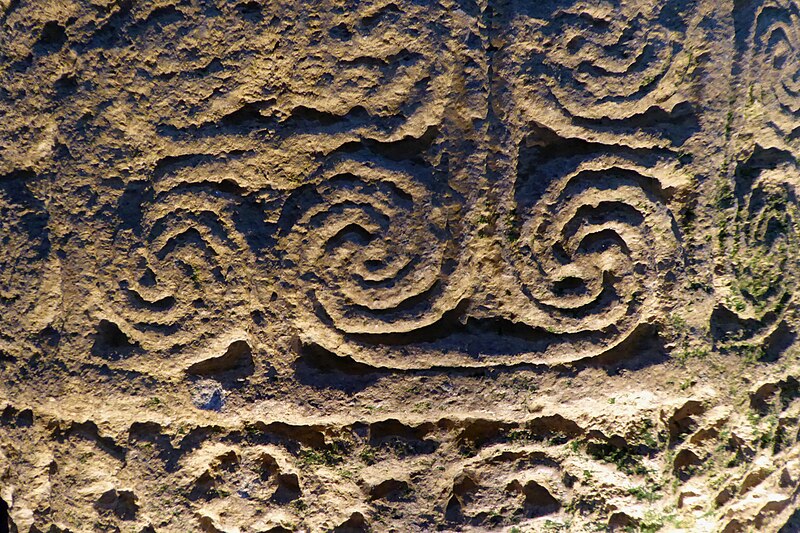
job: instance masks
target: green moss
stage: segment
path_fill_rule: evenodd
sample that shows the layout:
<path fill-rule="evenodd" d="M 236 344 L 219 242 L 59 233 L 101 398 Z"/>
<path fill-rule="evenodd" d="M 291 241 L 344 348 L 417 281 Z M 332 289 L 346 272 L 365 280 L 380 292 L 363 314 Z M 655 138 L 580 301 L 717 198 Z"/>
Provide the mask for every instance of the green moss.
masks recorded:
<path fill-rule="evenodd" d="M 587 445 L 587 451 L 593 458 L 613 464 L 621 471 L 629 475 L 649 476 L 650 472 L 641 462 L 641 457 L 633 453 L 630 449 L 617 447 L 610 444 L 593 442 Z"/>
<path fill-rule="evenodd" d="M 649 502 L 654 502 L 661 499 L 663 496 L 661 493 L 662 487 L 657 484 L 650 486 L 641 486 L 630 488 L 627 491 L 629 495 L 634 496 L 637 500 Z"/>
<path fill-rule="evenodd" d="M 317 465 L 334 466 L 343 462 L 346 451 L 344 446 L 340 443 L 335 442 L 330 445 L 322 449 L 302 449 L 299 453 L 298 460 L 299 464 L 307 466 Z"/>
<path fill-rule="evenodd" d="M 720 178 L 716 183 L 714 199 L 714 205 L 719 209 L 723 210 L 733 207 L 735 199 L 732 186 L 728 180 Z"/>

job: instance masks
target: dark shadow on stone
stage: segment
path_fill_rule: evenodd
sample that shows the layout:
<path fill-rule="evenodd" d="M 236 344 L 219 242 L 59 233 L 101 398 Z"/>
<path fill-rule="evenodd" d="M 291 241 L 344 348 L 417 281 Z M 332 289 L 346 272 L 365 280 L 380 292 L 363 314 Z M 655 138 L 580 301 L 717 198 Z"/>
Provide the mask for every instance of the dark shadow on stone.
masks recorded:
<path fill-rule="evenodd" d="M 464 449 L 477 449 L 502 440 L 514 426 L 510 423 L 487 419 L 478 418 L 464 421 L 464 428 L 456 438 L 457 443 Z"/>
<path fill-rule="evenodd" d="M 7 406 L 0 415 L 0 425 L 21 428 L 32 427 L 34 419 L 33 412 L 29 409 L 25 409 L 21 411 L 16 410 L 13 406 Z"/>
<path fill-rule="evenodd" d="M 397 437 L 409 440 L 421 440 L 434 429 L 434 425 L 429 422 L 424 423 L 417 426 L 411 426 L 403 423 L 396 419 L 387 419 L 387 420 L 375 422 L 369 425 L 369 437 L 370 443 L 374 445 L 378 442 L 388 438 Z"/>
<path fill-rule="evenodd" d="M 352 513 L 350 517 L 343 523 L 333 529 L 333 533 L 361 533 L 371 531 L 367 523 L 366 519 L 362 513 L 356 511 Z"/>
<path fill-rule="evenodd" d="M 385 480 L 370 488 L 369 493 L 370 500 L 384 499 L 390 501 L 402 501 L 404 496 L 409 492 L 410 488 L 408 484 L 405 480 L 393 479 L 394 478 Z"/>
<path fill-rule="evenodd" d="M 740 336 L 742 332 L 755 330 L 759 325 L 758 321 L 751 319 L 744 319 L 732 311 L 722 304 L 718 304 L 713 310 L 710 318 L 711 332 L 714 339 L 719 341 L 723 341 Z"/>
<path fill-rule="evenodd" d="M 599 356 L 580 361 L 574 365 L 578 368 L 604 368 L 609 375 L 614 375 L 623 370 L 634 371 L 661 364 L 669 360 L 669 356 L 655 326 L 650 324 L 641 324 L 627 338 L 617 345 Z"/>
<path fill-rule="evenodd" d="M 752 154 L 744 161 L 738 164 L 736 168 L 735 197 L 741 201 L 753 190 L 753 185 L 760 174 L 767 170 L 775 169 L 784 164 L 794 164 L 795 159 L 792 153 L 774 148 L 764 148 L 757 145 L 754 149 Z"/>
<path fill-rule="evenodd" d="M 102 451 L 121 461 L 125 460 L 127 449 L 115 442 L 114 438 L 106 436 L 102 436 L 96 423 L 90 420 L 83 422 L 78 422 L 72 421 L 65 427 L 58 427 L 54 429 L 52 435 L 56 441 L 63 444 L 72 438 L 82 439 L 97 446 Z"/>
<path fill-rule="evenodd" d="M 173 447 L 171 438 L 164 432 L 164 428 L 159 424 L 155 422 L 134 422 L 130 427 L 128 433 L 128 445 L 132 448 L 136 446 L 152 446 L 156 453 L 156 457 L 165 464 L 176 463 L 180 457 L 180 452 Z"/>
<path fill-rule="evenodd" d="M 44 343 L 52 348 L 56 348 L 59 344 L 61 340 L 61 333 L 53 327 L 48 325 L 39 334 L 42 341 Z M 0 359 L 3 357 L 0 353 Z"/>
<path fill-rule="evenodd" d="M 135 520 L 139 507 L 136 502 L 137 498 L 133 492 L 129 490 L 124 490 L 118 491 L 115 489 L 110 489 L 102 495 L 95 504 L 95 508 L 101 513 L 110 512 L 117 516 L 120 519 L 124 521 Z"/>
<path fill-rule="evenodd" d="M 300 498 L 302 494 L 299 481 L 297 474 L 291 473 L 281 473 L 277 475 L 277 482 L 278 486 L 272 498 L 276 503 L 285 504 Z"/>
<path fill-rule="evenodd" d="M 56 21 L 48 21 L 43 27 L 39 38 L 33 47 L 33 51 L 38 55 L 43 55 L 53 53 L 59 51 L 67 41 L 66 29 Z"/>
<path fill-rule="evenodd" d="M 374 384 L 389 372 L 354 361 L 352 358 L 339 356 L 315 344 L 298 344 L 299 356 L 294 364 L 295 374 L 299 382 L 309 386 L 342 390 L 349 393 L 354 393 L 365 389 Z"/>
<path fill-rule="evenodd" d="M 255 369 L 251 346 L 244 340 L 237 340 L 230 344 L 224 354 L 217 357 L 212 357 L 198 362 L 190 366 L 185 372 L 192 376 L 215 379 L 228 389 L 243 385 L 244 379 L 252 375 Z"/>
<path fill-rule="evenodd" d="M 535 437 L 549 440 L 555 444 L 561 444 L 560 440 L 568 441 L 584 434 L 585 430 L 575 422 L 558 414 L 553 415 L 538 417 L 531 420 L 526 424 L 525 428 Z"/>
<path fill-rule="evenodd" d="M 138 344 L 131 342 L 128 336 L 121 330 L 117 324 L 103 318 L 99 323 L 96 329 L 95 338 L 91 351 L 93 356 L 101 357 L 108 360 L 119 360 L 131 356 L 138 347 Z"/>
<path fill-rule="evenodd" d="M 703 414 L 706 410 L 702 403 L 696 400 L 689 400 L 683 405 L 675 410 L 666 421 L 667 428 L 669 436 L 669 446 L 673 446 L 678 443 L 683 441 L 683 437 L 693 431 L 697 428 L 697 423 L 695 418 Z"/>
<path fill-rule="evenodd" d="M 0 176 L 0 196 L 5 196 L 9 202 L 18 206 L 22 214 L 20 222 L 21 228 L 29 237 L 32 254 L 28 259 L 32 264 L 42 261 L 48 256 L 51 247 L 48 235 L 48 227 L 49 218 L 47 209 L 44 202 L 35 197 L 26 184 L 26 182 L 32 181 L 38 177 L 35 173 L 25 170 L 19 170 Z M 22 266 L 17 264 L 16 268 Z"/>
<path fill-rule="evenodd" d="M 245 429 L 247 442 L 253 444 L 279 444 L 292 453 L 297 454 L 301 446 L 319 449 L 326 449 L 327 443 L 323 425 L 306 425 L 302 424 L 294 425 L 282 422 L 274 422 L 266 423 L 262 421 L 246 424 Z"/>
<path fill-rule="evenodd" d="M 508 491 L 521 493 L 524 497 L 524 503 L 523 501 L 525 515 L 530 518 L 534 518 L 548 515 L 557 512 L 561 506 L 560 504 L 545 487 L 532 480 L 523 485 L 518 480 L 514 480 L 509 485 L 507 489 Z"/>
<path fill-rule="evenodd" d="M 265 8 L 258 2 L 251 0 L 236 5 L 236 12 L 244 19 L 254 23 L 262 22 L 264 16 L 263 10 Z"/>
<path fill-rule="evenodd" d="M 564 345 L 586 343 L 598 345 L 598 339 L 590 339 L 593 333 L 560 336 L 540 329 L 502 319 L 483 319 L 469 318 L 465 324 L 458 323 L 447 333 L 442 329 L 442 337 L 432 342 L 413 338 L 413 333 L 402 342 L 400 338 L 383 338 L 379 335 L 360 336 L 355 340 L 365 344 L 382 345 L 412 345 L 420 349 L 458 352 L 476 357 L 485 367 L 441 366 L 419 369 L 391 369 L 360 363 L 347 356 L 340 356 L 314 343 L 296 343 L 300 355 L 294 363 L 296 376 L 301 383 L 316 387 L 333 388 L 352 393 L 360 391 L 374 384 L 381 378 L 389 374 L 424 375 L 437 375 L 443 373 L 476 377 L 515 372 L 522 368 L 539 372 L 551 367 L 571 375 L 586 368 L 601 368 L 612 376 L 623 370 L 639 370 L 669 361 L 669 356 L 655 326 L 650 324 L 641 324 L 620 343 L 602 353 L 569 363 L 550 365 L 542 365 L 530 362 L 497 364 L 492 362 L 493 356 L 510 356 L 535 352 L 544 352 L 551 344 Z"/>
<path fill-rule="evenodd" d="M 0 499 L 0 533 L 10 533 L 11 521 L 8 504 L 4 500 Z"/>
<path fill-rule="evenodd" d="M 764 362 L 776 362 L 784 352 L 793 345 L 797 337 L 796 333 L 793 331 L 785 321 L 782 321 L 768 337 L 764 349 L 764 355 L 760 360 Z"/>
<path fill-rule="evenodd" d="M 670 112 L 658 107 L 652 107 L 644 112 L 622 120 L 618 120 L 605 118 L 596 120 L 573 118 L 571 122 L 584 127 L 594 129 L 611 130 L 619 132 L 632 132 L 639 131 L 654 135 L 662 136 L 669 140 L 674 146 L 681 146 L 696 133 L 700 130 L 698 115 L 692 105 L 687 102 L 682 102 L 674 107 Z"/>
<path fill-rule="evenodd" d="M 797 508 L 791 515 L 785 524 L 781 528 L 777 533 L 795 533 L 800 532 L 800 508 Z"/>
<path fill-rule="evenodd" d="M 428 422 L 415 426 L 409 426 L 394 418 L 369 424 L 369 442 L 371 446 L 381 449 L 389 449 L 396 455 L 401 457 L 433 453 L 439 447 L 439 441 L 423 438 L 434 429 L 433 424 Z"/>
<path fill-rule="evenodd" d="M 463 522 L 465 518 L 463 514 L 462 504 L 454 493 L 448 501 L 445 510 L 445 518 L 448 522 L 459 523 Z"/>
<path fill-rule="evenodd" d="M 692 449 L 684 448 L 677 453 L 673 462 L 673 472 L 680 480 L 685 482 L 694 475 L 695 472 L 704 462 Z"/>
<path fill-rule="evenodd" d="M 621 531 L 633 531 L 637 523 L 635 519 L 622 511 L 618 511 L 611 514 L 608 522 L 608 526 L 612 532 Z"/>
<path fill-rule="evenodd" d="M 477 482 L 470 476 L 463 472 L 456 476 L 453 482 L 452 492 L 445 508 L 445 520 L 454 523 L 466 523 L 470 521 L 468 517 L 464 515 L 464 506 L 468 504 L 471 499 L 473 494 L 480 488 Z"/>

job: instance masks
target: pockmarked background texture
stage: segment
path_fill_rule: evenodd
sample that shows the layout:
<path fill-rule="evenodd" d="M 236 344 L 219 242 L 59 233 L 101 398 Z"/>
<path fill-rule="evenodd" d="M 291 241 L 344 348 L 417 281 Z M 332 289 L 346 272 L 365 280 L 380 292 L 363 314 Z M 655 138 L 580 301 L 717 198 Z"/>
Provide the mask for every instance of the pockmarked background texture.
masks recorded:
<path fill-rule="evenodd" d="M 800 532 L 800 368 L 798 296 L 800 269 L 800 4 L 794 0 L 438 0 L 0 0 L 0 517 L 15 532 L 552 531 Z"/>

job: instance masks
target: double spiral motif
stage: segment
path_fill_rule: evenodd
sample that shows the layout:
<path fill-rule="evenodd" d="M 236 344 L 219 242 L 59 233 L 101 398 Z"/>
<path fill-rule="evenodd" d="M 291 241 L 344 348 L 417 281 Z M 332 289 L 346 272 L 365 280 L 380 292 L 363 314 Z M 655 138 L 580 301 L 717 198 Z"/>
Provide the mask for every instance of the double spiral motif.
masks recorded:
<path fill-rule="evenodd" d="M 432 364 L 417 353 L 406 362 L 390 361 L 386 355 L 362 354 L 366 345 L 399 344 L 414 345 L 419 331 L 439 323 L 445 314 L 457 308 L 472 281 L 453 273 L 458 265 L 446 209 L 437 202 L 435 193 L 402 167 L 390 168 L 365 160 L 348 159 L 334 164 L 321 182 L 301 188 L 290 198 L 283 211 L 281 246 L 293 286 L 298 327 L 304 337 L 335 352 L 355 354 L 357 359 L 394 365 Z M 577 161 L 566 175 L 557 177 L 532 207 L 518 209 L 519 239 L 503 253 L 528 303 L 502 303 L 503 307 L 514 307 L 515 321 L 552 337 L 551 341 L 532 339 L 528 352 L 498 356 L 497 361 L 523 360 L 549 362 L 594 356 L 628 337 L 655 309 L 665 281 L 681 259 L 679 238 L 656 173 L 621 157 L 610 156 Z M 447 359 L 458 364 L 477 364 L 466 356 Z M 555 353 L 567 342 L 573 347 L 569 355 Z M 446 350 L 446 341 L 430 348 Z M 472 286 L 470 294 L 482 290 Z"/>

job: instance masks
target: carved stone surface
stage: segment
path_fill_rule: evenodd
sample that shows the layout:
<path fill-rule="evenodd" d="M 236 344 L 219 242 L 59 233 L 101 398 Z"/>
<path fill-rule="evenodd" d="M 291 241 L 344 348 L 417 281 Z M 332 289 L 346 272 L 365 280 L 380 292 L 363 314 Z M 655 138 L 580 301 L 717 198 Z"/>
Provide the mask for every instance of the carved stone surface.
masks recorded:
<path fill-rule="evenodd" d="M 16 532 L 545 531 L 800 531 L 800 365 L 797 278 L 800 273 L 800 3 L 793 0 L 551 0 L 320 0 L 0 0 L 0 519 Z"/>

